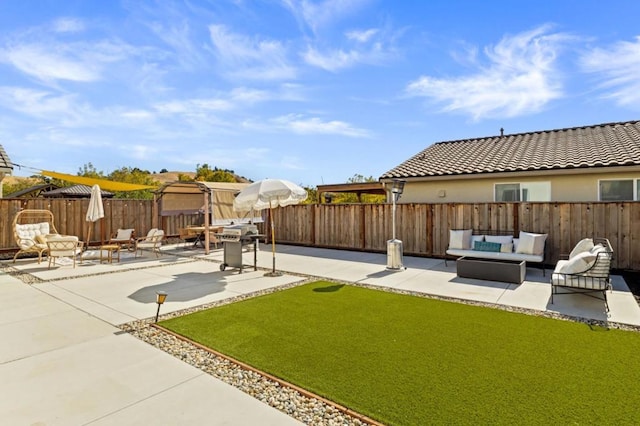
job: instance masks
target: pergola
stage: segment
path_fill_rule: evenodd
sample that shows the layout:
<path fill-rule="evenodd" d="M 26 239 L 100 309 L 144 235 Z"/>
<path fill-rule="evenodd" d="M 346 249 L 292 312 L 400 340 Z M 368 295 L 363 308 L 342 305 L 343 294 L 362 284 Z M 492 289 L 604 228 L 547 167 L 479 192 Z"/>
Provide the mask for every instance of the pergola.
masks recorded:
<path fill-rule="evenodd" d="M 330 193 L 356 193 L 359 202 L 361 202 L 361 194 L 382 195 L 386 195 L 387 193 L 382 182 L 362 182 L 360 183 L 346 183 L 342 184 L 320 185 L 317 186 L 317 191 L 319 203 L 330 202 Z"/>

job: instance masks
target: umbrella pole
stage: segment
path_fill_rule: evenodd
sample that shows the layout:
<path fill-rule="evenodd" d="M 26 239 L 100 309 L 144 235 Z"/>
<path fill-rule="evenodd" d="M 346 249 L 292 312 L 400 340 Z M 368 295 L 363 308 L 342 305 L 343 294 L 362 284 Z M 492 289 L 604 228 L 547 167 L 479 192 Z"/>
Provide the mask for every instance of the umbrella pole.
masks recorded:
<path fill-rule="evenodd" d="M 276 262 L 275 255 L 275 236 L 273 216 L 271 204 L 271 201 L 270 204 L 270 209 L 269 213 L 271 226 L 271 232 L 272 254 L 272 271 L 265 274 L 265 276 L 275 277 L 277 276 L 281 276 L 282 274 L 278 272 L 276 272 L 276 268 L 275 266 Z"/>
<path fill-rule="evenodd" d="M 88 250 L 90 244 L 90 240 L 92 224 L 89 224 L 88 227 L 87 243 L 85 249 L 86 250 Z"/>
<path fill-rule="evenodd" d="M 270 214 L 271 230 L 272 250 L 272 261 L 273 265 L 272 268 L 272 272 L 274 275 L 276 271 L 275 264 L 276 263 L 275 256 L 275 238 L 274 223 L 272 214 L 272 210 L 270 207 Z"/>

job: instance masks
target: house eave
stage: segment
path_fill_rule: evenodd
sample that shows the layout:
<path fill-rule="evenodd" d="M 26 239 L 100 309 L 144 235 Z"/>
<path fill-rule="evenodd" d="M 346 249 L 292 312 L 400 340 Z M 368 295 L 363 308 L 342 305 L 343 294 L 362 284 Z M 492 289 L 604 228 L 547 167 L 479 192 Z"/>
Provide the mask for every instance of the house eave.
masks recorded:
<path fill-rule="evenodd" d="M 563 169 L 522 170 L 503 172 L 487 172 L 443 175 L 431 176 L 399 176 L 392 178 L 386 177 L 379 180 L 383 183 L 390 182 L 398 178 L 403 179 L 409 182 L 434 181 L 467 180 L 481 179 L 518 178 L 549 176 L 576 175 L 582 174 L 625 173 L 640 172 L 640 163 L 639 165 L 592 167 L 569 168 Z"/>

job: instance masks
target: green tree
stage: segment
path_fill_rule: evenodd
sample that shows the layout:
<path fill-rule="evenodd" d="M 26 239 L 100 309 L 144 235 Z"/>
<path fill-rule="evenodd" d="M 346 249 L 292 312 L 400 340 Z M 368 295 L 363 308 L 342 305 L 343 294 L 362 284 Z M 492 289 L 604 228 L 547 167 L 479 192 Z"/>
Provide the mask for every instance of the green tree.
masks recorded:
<path fill-rule="evenodd" d="M 178 181 L 183 182 L 190 182 L 194 181 L 194 178 L 190 177 L 190 176 L 183 173 L 179 173 L 177 177 L 178 177 Z"/>
<path fill-rule="evenodd" d="M 332 203 L 357 203 L 359 202 L 364 203 L 381 204 L 386 202 L 386 198 L 384 195 L 366 194 L 362 194 L 359 201 L 356 193 L 338 193 L 333 196 Z M 348 178 L 346 183 L 360 183 L 377 182 L 377 179 L 372 176 L 366 177 L 360 174 L 354 174 L 352 177 Z"/>
<path fill-rule="evenodd" d="M 198 164 L 196 167 L 195 181 L 216 182 L 237 182 L 235 176 L 232 171 L 228 170 L 221 170 L 216 167 L 212 169 L 207 163 L 202 165 Z"/>
<path fill-rule="evenodd" d="M 122 167 L 111 172 L 107 177 L 108 180 L 142 185 L 159 186 L 159 182 L 153 179 L 150 172 L 146 170 L 142 170 L 138 168 Z M 149 189 L 148 190 L 128 191 L 117 191 L 113 194 L 115 198 L 130 199 L 153 199 L 153 190 Z"/>
<path fill-rule="evenodd" d="M 41 175 L 32 175 L 27 179 L 23 179 L 17 180 L 12 184 L 6 183 L 6 180 L 2 183 L 3 187 L 3 197 L 7 197 L 7 196 L 19 191 L 41 184 L 48 183 L 45 177 Z"/>
<path fill-rule="evenodd" d="M 313 204 L 318 203 L 318 195 L 317 188 L 311 187 L 303 187 L 307 192 L 307 199 L 302 203 L 305 204 Z"/>

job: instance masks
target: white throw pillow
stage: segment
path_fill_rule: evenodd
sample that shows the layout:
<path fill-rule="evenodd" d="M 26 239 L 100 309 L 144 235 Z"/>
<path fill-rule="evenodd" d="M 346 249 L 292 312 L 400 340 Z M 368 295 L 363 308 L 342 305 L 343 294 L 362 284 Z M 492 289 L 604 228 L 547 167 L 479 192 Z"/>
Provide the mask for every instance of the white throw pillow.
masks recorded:
<path fill-rule="evenodd" d="M 520 230 L 519 238 L 519 242 L 516 253 L 524 254 L 537 255 L 542 255 L 544 251 L 545 242 L 548 234 L 537 234 L 521 231 Z"/>
<path fill-rule="evenodd" d="M 471 243 L 472 229 L 466 230 L 450 230 L 449 245 L 449 249 L 471 249 Z"/>
<path fill-rule="evenodd" d="M 513 251 L 513 243 L 502 243 L 500 252 L 505 253 L 512 253 Z"/>
<path fill-rule="evenodd" d="M 509 244 L 513 242 L 513 236 L 508 235 L 504 236 L 500 236 L 489 235 L 485 236 L 485 241 L 503 244 Z"/>
<path fill-rule="evenodd" d="M 580 253 L 591 250 L 594 246 L 593 240 L 590 238 L 585 238 L 578 242 L 569 255 L 569 259 L 573 258 L 575 256 Z"/>
<path fill-rule="evenodd" d="M 588 251 L 578 254 L 564 263 L 559 269 L 558 273 L 573 274 L 580 273 L 584 272 L 590 268 L 594 264 L 596 260 L 596 256 Z"/>

